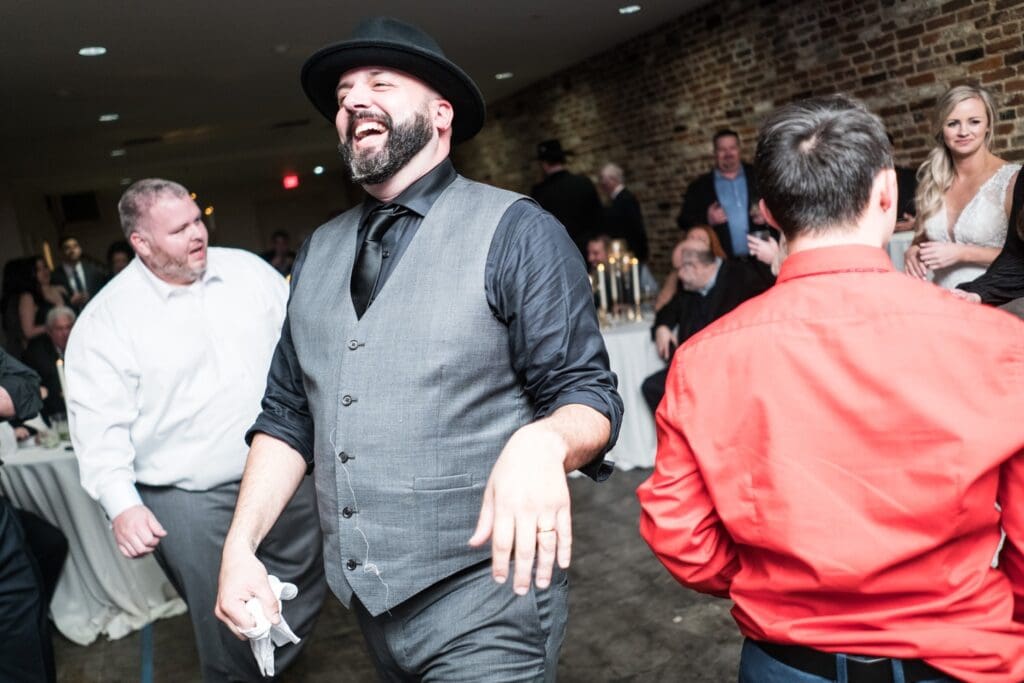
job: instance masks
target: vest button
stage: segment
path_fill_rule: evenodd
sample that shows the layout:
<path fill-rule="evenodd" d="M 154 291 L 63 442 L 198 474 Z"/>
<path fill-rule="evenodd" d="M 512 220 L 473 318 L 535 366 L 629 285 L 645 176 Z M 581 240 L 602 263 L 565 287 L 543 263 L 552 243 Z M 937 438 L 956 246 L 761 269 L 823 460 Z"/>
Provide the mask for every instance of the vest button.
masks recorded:
<path fill-rule="evenodd" d="M 352 397 L 349 395 L 344 395 L 341 400 L 342 405 L 345 406 L 350 406 L 353 401 Z"/>
<path fill-rule="evenodd" d="M 346 563 L 346 568 L 350 571 L 355 570 L 358 565 L 357 561 L 353 559 L 349 559 Z"/>
<path fill-rule="evenodd" d="M 351 456 L 345 452 L 343 451 L 338 454 L 338 457 L 343 464 L 348 462 L 351 458 Z"/>
<path fill-rule="evenodd" d="M 347 519 L 348 518 L 352 517 L 353 513 L 354 515 L 354 510 L 347 506 L 343 508 L 342 512 L 342 516 Z"/>
<path fill-rule="evenodd" d="M 358 341 L 353 339 L 349 341 L 347 346 L 349 350 L 355 350 L 357 349 L 359 345 Z"/>

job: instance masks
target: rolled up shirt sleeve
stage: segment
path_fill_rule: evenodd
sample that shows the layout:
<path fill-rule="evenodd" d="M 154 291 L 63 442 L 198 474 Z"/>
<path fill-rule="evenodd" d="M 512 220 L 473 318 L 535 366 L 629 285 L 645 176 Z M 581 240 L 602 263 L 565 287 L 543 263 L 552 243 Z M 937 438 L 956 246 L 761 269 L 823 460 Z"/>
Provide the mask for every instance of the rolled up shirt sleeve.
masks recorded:
<path fill-rule="evenodd" d="M 610 369 L 607 351 L 599 327 L 591 288 L 580 253 L 561 224 L 532 201 L 524 199 L 514 203 L 501 219 L 489 251 L 485 278 L 488 302 L 498 319 L 508 326 L 510 353 L 515 372 L 523 379 L 524 389 L 534 402 L 536 420 L 546 416 L 564 405 L 577 404 L 589 406 L 606 417 L 611 425 L 610 437 L 603 452 L 580 471 L 597 480 L 604 480 L 611 472 L 611 463 L 604 463 L 604 454 L 615 445 L 621 423 L 623 404 L 617 390 L 617 379 Z"/>
<path fill-rule="evenodd" d="M 246 433 L 245 440 L 250 446 L 255 433 L 264 433 L 287 444 L 301 455 L 307 464 L 307 473 L 312 470 L 314 461 L 314 425 L 303 384 L 301 368 L 298 361 L 290 330 L 290 316 L 286 315 L 279 340 L 274 352 L 261 405 L 261 411 L 253 425 Z M 300 250 L 293 265 L 291 281 L 292 291 L 296 285 L 308 247 L 308 240 Z"/>

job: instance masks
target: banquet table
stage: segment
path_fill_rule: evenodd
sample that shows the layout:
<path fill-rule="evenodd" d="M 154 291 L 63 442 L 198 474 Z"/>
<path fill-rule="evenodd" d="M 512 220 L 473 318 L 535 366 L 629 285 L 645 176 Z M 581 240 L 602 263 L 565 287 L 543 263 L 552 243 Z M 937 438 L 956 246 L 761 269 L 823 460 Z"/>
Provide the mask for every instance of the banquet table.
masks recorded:
<path fill-rule="evenodd" d="M 905 268 L 905 254 L 912 242 L 914 235 L 914 230 L 897 232 L 893 234 L 887 246 L 887 252 L 896 269 L 903 272 Z"/>
<path fill-rule="evenodd" d="M 650 334 L 651 320 L 633 321 L 603 329 L 602 332 L 608 352 L 611 370 L 618 376 L 618 388 L 624 404 L 624 413 L 617 444 L 607 455 L 607 459 L 614 462 L 617 468 L 624 470 L 653 467 L 656 447 L 656 435 L 653 417 L 641 393 L 641 384 L 646 377 L 664 368 L 665 364 L 658 356 Z"/>
<path fill-rule="evenodd" d="M 51 603 L 51 615 L 59 631 L 70 640 L 81 645 L 88 645 L 102 634 L 112 639 L 120 638 L 154 620 L 183 613 L 187 608 L 151 555 L 135 560 L 126 559 L 116 547 L 109 524 L 100 506 L 85 493 L 80 484 L 77 462 L 73 454 L 62 445 L 55 448 L 28 447 L 4 456 L 4 463 L 0 470 L 0 490 L 16 507 L 34 513 L 60 528 L 68 538 L 69 553 Z"/>

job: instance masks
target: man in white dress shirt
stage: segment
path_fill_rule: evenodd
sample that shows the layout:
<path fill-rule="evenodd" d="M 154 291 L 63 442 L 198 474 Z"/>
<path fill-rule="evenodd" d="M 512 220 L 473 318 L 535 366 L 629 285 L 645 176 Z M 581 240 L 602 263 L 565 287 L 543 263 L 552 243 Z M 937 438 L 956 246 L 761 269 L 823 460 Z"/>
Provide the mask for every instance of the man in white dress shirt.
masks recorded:
<path fill-rule="evenodd" d="M 285 313 L 289 289 L 283 278 L 257 256 L 240 250 L 210 248 L 200 210 L 184 187 L 169 181 L 148 178 L 130 186 L 118 204 L 123 230 L 138 256 L 97 295 L 76 323 L 66 350 L 66 379 L 71 432 L 85 490 L 100 502 L 111 521 L 116 543 L 126 557 L 135 558 L 152 552 L 189 606 L 204 681 L 248 681 L 260 678 L 249 645 L 236 639 L 213 615 L 221 548 L 230 522 L 247 453 L 243 435 L 258 413 L 267 373 Z M 310 632 L 325 594 L 319 527 L 309 522 L 316 514 L 312 481 L 307 478 L 258 554 L 270 573 L 299 587 L 299 597 L 287 603 L 284 617 L 301 638 Z M 278 673 L 298 655 L 298 645 L 277 650 Z"/>

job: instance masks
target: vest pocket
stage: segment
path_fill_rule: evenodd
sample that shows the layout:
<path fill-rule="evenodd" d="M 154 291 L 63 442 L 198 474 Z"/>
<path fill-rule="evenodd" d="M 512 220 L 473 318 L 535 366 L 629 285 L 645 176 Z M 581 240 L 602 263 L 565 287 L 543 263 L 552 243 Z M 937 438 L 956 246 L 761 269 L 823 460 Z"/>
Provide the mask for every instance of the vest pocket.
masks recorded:
<path fill-rule="evenodd" d="M 429 491 L 440 491 L 456 489 L 468 488 L 472 486 L 472 475 L 468 473 L 438 477 L 418 477 L 414 478 L 413 485 L 414 490 Z"/>

